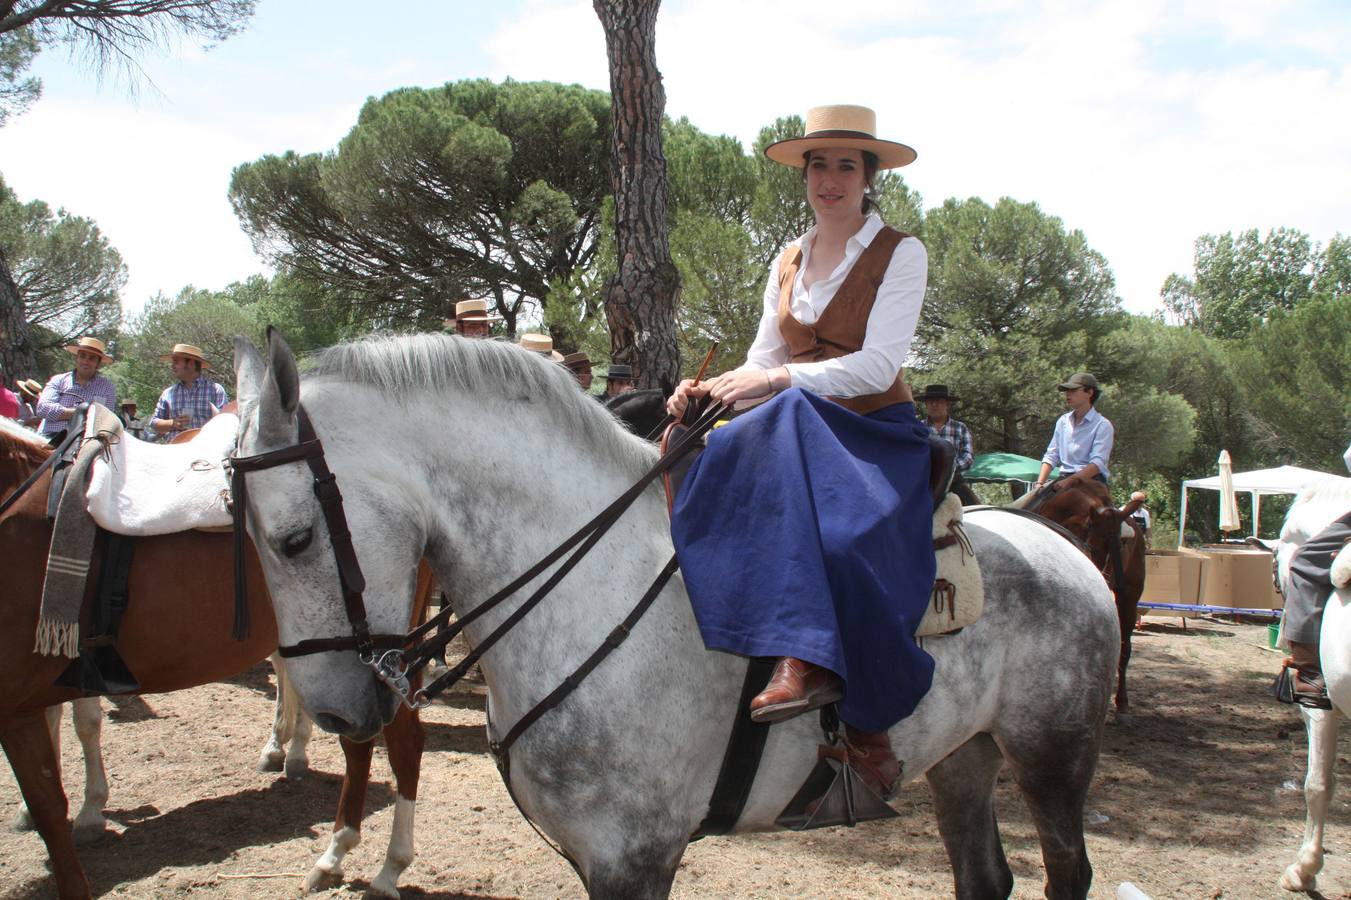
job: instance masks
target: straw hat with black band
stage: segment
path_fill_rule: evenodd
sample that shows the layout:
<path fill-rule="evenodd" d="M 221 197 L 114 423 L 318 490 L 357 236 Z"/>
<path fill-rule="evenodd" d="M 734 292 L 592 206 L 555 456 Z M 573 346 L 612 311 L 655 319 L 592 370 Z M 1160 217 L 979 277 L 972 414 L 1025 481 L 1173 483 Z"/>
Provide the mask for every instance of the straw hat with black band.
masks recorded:
<path fill-rule="evenodd" d="M 204 357 L 201 349 L 193 345 L 182 343 L 177 343 L 170 352 L 159 357 L 160 361 L 168 362 L 178 355 L 200 362 L 203 370 L 211 368 L 210 362 Z"/>
<path fill-rule="evenodd" d="M 899 168 L 911 164 L 917 157 L 916 151 L 906 144 L 876 138 L 876 115 L 871 108 L 853 105 L 831 105 L 811 108 L 807 113 L 804 136 L 779 141 L 766 147 L 764 153 L 772 161 L 802 169 L 806 163 L 805 154 L 812 150 L 826 148 L 855 149 L 873 154 L 879 159 L 879 169 Z"/>
<path fill-rule="evenodd" d="M 39 399 L 43 385 L 32 378 L 24 380 L 16 380 L 15 384 L 19 393 L 31 402 L 33 402 Z"/>
<path fill-rule="evenodd" d="M 100 365 L 104 363 L 112 363 L 116 360 L 107 353 L 104 342 L 95 338 L 86 336 L 78 339 L 74 344 L 65 346 L 65 350 L 73 355 L 78 355 L 81 351 L 85 351 L 97 354 L 101 359 Z"/>

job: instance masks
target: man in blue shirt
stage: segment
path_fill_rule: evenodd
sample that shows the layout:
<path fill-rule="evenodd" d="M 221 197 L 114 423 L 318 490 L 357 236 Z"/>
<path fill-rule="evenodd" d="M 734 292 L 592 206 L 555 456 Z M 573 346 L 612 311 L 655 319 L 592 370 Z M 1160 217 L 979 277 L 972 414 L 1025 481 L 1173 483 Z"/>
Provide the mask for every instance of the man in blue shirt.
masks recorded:
<path fill-rule="evenodd" d="M 75 356 L 75 365 L 71 371 L 57 374 L 50 379 L 42 390 L 36 406 L 36 413 L 44 418 L 39 432 L 53 444 L 58 444 L 66 434 L 67 425 L 78 405 L 87 402 L 98 402 L 110 411 L 117 411 L 116 390 L 111 381 L 97 372 L 101 366 L 115 361 L 106 351 L 104 343 L 96 338 L 84 336 L 74 344 L 66 346 L 65 350 Z"/>
<path fill-rule="evenodd" d="M 1097 380 L 1089 373 L 1080 372 L 1073 375 L 1058 386 L 1070 410 L 1057 421 L 1052 439 L 1043 457 L 1036 488 L 1045 486 L 1050 473 L 1056 466 L 1060 466 L 1061 476 L 1050 484 L 1053 491 L 1062 490 L 1077 481 L 1098 480 L 1106 483 L 1110 475 L 1108 464 L 1114 442 L 1114 429 L 1111 423 L 1094 408 L 1101 391 Z"/>
<path fill-rule="evenodd" d="M 183 431 L 201 427 L 229 401 L 223 387 L 201 373 L 210 366 L 199 347 L 181 343 L 175 345 L 171 352 L 160 357 L 164 361 L 169 361 L 176 382 L 164 391 L 159 399 L 147 430 L 163 436 L 167 442 Z"/>

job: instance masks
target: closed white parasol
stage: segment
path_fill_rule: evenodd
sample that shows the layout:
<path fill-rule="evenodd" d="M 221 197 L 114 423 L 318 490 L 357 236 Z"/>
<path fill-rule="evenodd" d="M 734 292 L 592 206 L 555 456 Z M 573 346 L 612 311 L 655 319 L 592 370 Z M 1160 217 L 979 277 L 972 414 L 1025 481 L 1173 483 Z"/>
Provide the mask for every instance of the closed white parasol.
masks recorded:
<path fill-rule="evenodd" d="M 1222 532 L 1237 531 L 1240 527 L 1239 515 L 1233 481 L 1233 473 L 1231 457 L 1227 450 L 1222 450 L 1219 455 L 1218 460 L 1220 487 L 1219 527 Z"/>

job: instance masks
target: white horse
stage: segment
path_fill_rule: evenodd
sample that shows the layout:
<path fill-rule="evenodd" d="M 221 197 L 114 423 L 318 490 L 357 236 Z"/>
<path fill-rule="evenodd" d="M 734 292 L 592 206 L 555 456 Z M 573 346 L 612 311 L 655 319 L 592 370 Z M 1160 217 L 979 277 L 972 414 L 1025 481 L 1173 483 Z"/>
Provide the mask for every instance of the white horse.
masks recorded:
<path fill-rule="evenodd" d="M 92 695 L 69 702 L 74 730 L 81 744 L 85 766 L 85 785 L 82 805 L 72 824 L 77 844 L 89 843 L 102 837 L 107 829 L 105 809 L 110 795 L 101 743 L 103 719 L 102 697 Z M 277 674 L 278 685 L 273 726 L 259 757 L 256 769 L 261 772 L 284 772 L 288 780 L 302 777 L 310 771 L 307 750 L 313 728 L 285 674 L 278 656 L 269 657 Z M 56 757 L 60 761 L 60 723 L 62 709 L 68 704 L 59 704 L 46 708 L 46 719 Z M 35 826 L 26 804 L 21 804 L 10 828 L 16 831 L 30 831 Z"/>
<path fill-rule="evenodd" d="M 1329 710 L 1300 708 L 1307 732 L 1308 756 L 1305 784 L 1306 816 L 1304 839 L 1296 860 L 1284 871 L 1280 886 L 1291 891 L 1312 891 L 1316 885 L 1316 877 L 1324 862 L 1323 833 L 1335 783 L 1338 727 L 1344 714 L 1351 711 L 1351 588 L 1351 546 L 1340 553 L 1332 566 L 1332 579 L 1337 588 L 1327 602 L 1320 634 L 1320 663 L 1333 707 Z M 1289 564 L 1301 545 L 1351 509 L 1351 478 L 1332 478 L 1304 490 L 1289 509 L 1275 553 L 1277 584 L 1284 593 L 1289 583 Z"/>
<path fill-rule="evenodd" d="M 559 366 L 509 345 L 435 336 L 371 340 L 329 350 L 302 384 L 290 349 L 271 333 L 266 364 L 249 342 L 236 339 L 241 457 L 297 444 L 297 407 L 302 398 L 338 481 L 365 581 L 365 603 L 372 632 L 401 634 L 409 618 L 415 564 L 426 557 L 460 616 L 625 491 L 656 459 L 654 448 L 619 427 Z M 1080 551 L 1042 525 L 1003 511 L 973 513 L 966 523 L 986 580 L 985 616 L 956 635 L 925 641 L 937 664 L 932 688 L 915 712 L 889 732 L 907 782 L 927 774 L 960 897 L 1007 896 L 1014 886 L 996 825 L 993 797 L 998 772 L 1007 761 L 1033 815 L 1041 841 L 1049 897 L 1085 897 L 1092 879 L 1081 822 L 1116 668 L 1119 641 L 1115 610 L 1102 578 Z M 704 817 L 738 708 L 747 660 L 705 649 L 681 581 L 672 579 L 632 633 L 561 705 L 544 715 L 511 749 L 506 781 L 524 814 L 563 848 L 594 898 L 666 896 L 689 838 Z M 584 660 L 621 621 L 672 553 L 663 495 L 656 486 L 645 494 L 551 595 L 483 658 L 491 737 L 498 739 Z M 248 473 L 248 521 L 272 594 L 282 644 L 349 634 L 330 537 L 303 462 Z M 320 727 L 358 739 L 372 738 L 397 707 L 394 696 L 351 651 L 333 651 L 287 660 L 302 701 Z M 817 761 L 821 732 L 815 715 L 771 726 L 759 772 L 734 831 L 769 831 Z M 474 645 L 519 604 L 508 602 L 466 629 Z"/>

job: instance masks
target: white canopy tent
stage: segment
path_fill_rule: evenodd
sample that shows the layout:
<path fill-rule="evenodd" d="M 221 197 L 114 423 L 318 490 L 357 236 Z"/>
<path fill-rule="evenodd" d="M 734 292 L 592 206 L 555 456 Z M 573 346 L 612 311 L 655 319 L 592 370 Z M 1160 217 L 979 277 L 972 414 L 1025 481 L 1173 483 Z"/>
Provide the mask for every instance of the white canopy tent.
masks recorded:
<path fill-rule="evenodd" d="M 1340 477 L 1330 473 L 1287 465 L 1278 467 L 1234 474 L 1232 478 L 1235 493 L 1248 493 L 1251 497 L 1253 513 L 1253 537 L 1257 535 L 1260 525 L 1260 497 L 1266 495 L 1282 495 L 1297 494 L 1305 488 L 1321 480 Z M 1179 547 L 1183 544 L 1188 501 L 1187 490 L 1194 489 L 1221 491 L 1220 476 L 1216 476 L 1183 481 L 1178 533 Z"/>

